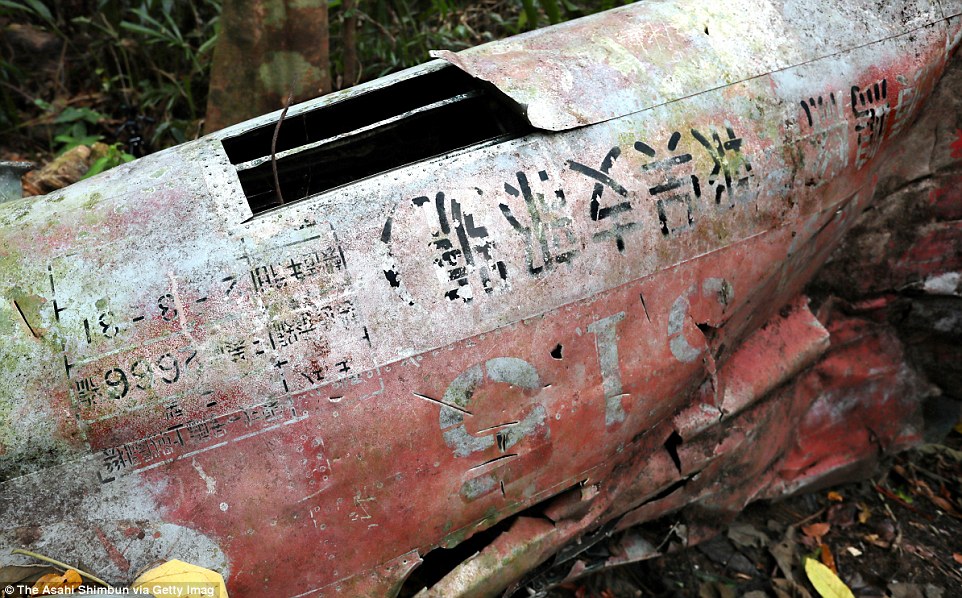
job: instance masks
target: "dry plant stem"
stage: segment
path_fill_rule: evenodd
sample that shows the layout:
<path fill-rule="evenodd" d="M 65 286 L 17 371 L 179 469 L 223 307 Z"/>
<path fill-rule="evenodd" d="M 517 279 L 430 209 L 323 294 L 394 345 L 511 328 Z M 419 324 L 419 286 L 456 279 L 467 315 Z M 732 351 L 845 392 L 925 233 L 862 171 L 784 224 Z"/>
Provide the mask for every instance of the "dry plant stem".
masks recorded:
<path fill-rule="evenodd" d="M 65 84 L 65 74 L 66 56 L 68 44 L 64 43 L 62 46 L 61 53 L 55 78 L 59 87 L 65 95 L 69 95 L 69 92 Z"/>
<path fill-rule="evenodd" d="M 77 568 L 67 564 L 34 552 L 20 549 L 14 549 L 10 554 L 19 554 L 33 558 L 56 566 L 65 569 L 72 569 L 78 573 L 83 577 L 106 588 L 111 588 L 111 585 L 97 577 Z"/>
<path fill-rule="evenodd" d="M 676 521 L 668 531 L 665 537 L 659 545 L 655 549 L 656 553 L 660 553 L 663 547 L 669 543 L 672 534 L 674 534 L 680 538 L 681 536 L 677 532 L 677 528 L 679 524 Z"/>
<path fill-rule="evenodd" d="M 280 129 L 293 98 L 295 83 L 296 85 L 296 79 L 291 85 L 288 97 L 285 103 L 281 114 L 274 131 L 272 139 L 271 150 L 271 161 L 276 193 L 280 206 L 284 204 L 283 198 L 279 182 L 276 160 L 276 147 Z"/>
<path fill-rule="evenodd" d="M 933 520 L 932 516 L 919 510 L 889 490 L 877 484 L 875 490 L 881 495 L 897 503 L 908 510 L 918 514 L 928 521 Z M 894 520 L 896 518 L 886 503 L 885 502 L 886 509 Z"/>
<path fill-rule="evenodd" d="M 816 512 L 798 521 L 791 526 L 797 528 L 803 525 L 814 519 L 819 517 L 825 513 L 827 509 L 823 507 Z"/>
<path fill-rule="evenodd" d="M 357 16 L 365 20 L 379 30 L 390 40 L 392 44 L 396 44 L 397 40 L 386 27 L 365 13 L 359 10 L 356 11 Z M 396 14 L 393 18 L 397 19 Z"/>
<path fill-rule="evenodd" d="M 936 473 L 930 471 L 926 469 L 914 464 L 910 464 L 913 471 L 922 473 L 934 480 L 942 483 L 946 484 L 951 482 L 942 476 Z"/>

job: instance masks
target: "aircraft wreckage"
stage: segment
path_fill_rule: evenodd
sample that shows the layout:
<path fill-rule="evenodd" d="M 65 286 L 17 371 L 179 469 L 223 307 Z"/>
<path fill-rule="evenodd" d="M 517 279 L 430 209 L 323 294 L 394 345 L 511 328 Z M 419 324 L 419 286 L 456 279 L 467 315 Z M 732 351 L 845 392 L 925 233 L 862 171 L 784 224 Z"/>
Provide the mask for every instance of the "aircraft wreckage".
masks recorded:
<path fill-rule="evenodd" d="M 695 543 L 751 500 L 782 496 L 920 438 L 911 389 L 916 383 L 885 338 L 861 335 L 856 325 L 819 321 L 800 292 L 871 199 L 881 163 L 927 100 L 959 40 L 961 3 L 952 1 L 739 0 L 715 6 L 695 0 L 640 3 L 454 54 L 290 109 L 278 129 L 279 112 L 158 153 L 53 193 L 0 204 L 0 548 L 28 548 L 84 567 L 119 585 L 157 558 L 179 558 L 223 572 L 231 595 L 393 595 L 426 556 L 489 534 L 490 539 L 422 594 L 442 596 L 491 594 L 547 567 L 577 576 L 583 550 L 602 540 L 621 542 L 605 565 L 647 557 L 658 550 L 630 532 L 633 526 L 685 507 L 684 541 Z M 825 352 L 832 337 L 858 358 Z"/>

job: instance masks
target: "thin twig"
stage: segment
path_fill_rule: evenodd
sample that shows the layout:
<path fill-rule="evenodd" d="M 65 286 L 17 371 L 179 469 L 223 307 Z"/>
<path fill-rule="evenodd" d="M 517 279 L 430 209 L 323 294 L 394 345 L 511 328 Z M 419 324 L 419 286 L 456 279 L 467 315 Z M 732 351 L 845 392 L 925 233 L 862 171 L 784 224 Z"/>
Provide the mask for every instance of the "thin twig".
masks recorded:
<path fill-rule="evenodd" d="M 22 96 L 27 100 L 31 102 L 35 99 L 34 96 L 29 95 L 28 93 L 20 88 L 15 86 L 7 81 L 0 81 L 0 85 L 8 88 L 18 93 Z"/>
<path fill-rule="evenodd" d="M 797 522 L 791 525 L 793 527 L 798 528 L 803 525 L 814 519 L 818 518 L 826 512 L 827 508 L 823 507 L 814 513 L 797 521 Z"/>
<path fill-rule="evenodd" d="M 284 205 L 284 201 L 279 181 L 276 158 L 276 147 L 280 128 L 284 120 L 293 98 L 296 78 L 291 84 L 288 96 L 279 119 L 274 130 L 271 147 L 271 161 L 273 173 L 276 194 L 280 205 Z"/>
<path fill-rule="evenodd" d="M 944 484 L 950 484 L 955 483 L 938 474 L 921 467 L 915 464 L 910 464 L 910 467 L 914 470 L 922 473 L 934 480 Z"/>
<path fill-rule="evenodd" d="M 930 515 L 913 506 L 893 492 L 878 484 L 875 484 L 875 488 L 878 492 L 906 509 L 916 513 L 928 521 L 932 521 L 934 518 Z M 894 515 L 886 504 L 886 508 L 894 520 Z"/>
<path fill-rule="evenodd" d="M 383 35 L 389 39 L 393 46 L 397 44 L 397 40 L 386 27 L 362 11 L 355 9 L 357 16 L 365 20 L 379 30 Z"/>
<path fill-rule="evenodd" d="M 15 549 L 10 554 L 21 554 L 39 560 L 46 562 L 66 570 L 71 569 L 75 571 L 83 577 L 106 588 L 111 588 L 110 584 L 78 568 L 34 552 L 21 549 Z"/>

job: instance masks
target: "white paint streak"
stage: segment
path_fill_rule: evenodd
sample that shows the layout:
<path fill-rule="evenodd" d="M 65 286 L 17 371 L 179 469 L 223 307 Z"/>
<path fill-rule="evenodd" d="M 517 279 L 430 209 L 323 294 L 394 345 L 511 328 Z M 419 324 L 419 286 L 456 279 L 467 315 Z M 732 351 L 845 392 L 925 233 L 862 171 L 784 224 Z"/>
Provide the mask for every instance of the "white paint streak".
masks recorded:
<path fill-rule="evenodd" d="M 187 323 L 183 304 L 179 292 L 177 281 L 173 271 L 168 271 L 168 276 L 171 286 L 171 291 L 178 316 L 178 320 L 181 330 L 193 346 L 196 342 L 191 335 Z"/>
<path fill-rule="evenodd" d="M 191 463 L 193 468 L 194 468 L 205 483 L 207 490 L 207 494 L 211 495 L 216 494 L 217 481 L 206 473 L 196 459 L 192 459 Z"/>
<path fill-rule="evenodd" d="M 938 295 L 954 295 L 959 294 L 960 286 L 960 281 L 962 277 L 959 272 L 948 272 L 937 276 L 929 277 L 924 283 L 923 288 L 925 292 Z"/>

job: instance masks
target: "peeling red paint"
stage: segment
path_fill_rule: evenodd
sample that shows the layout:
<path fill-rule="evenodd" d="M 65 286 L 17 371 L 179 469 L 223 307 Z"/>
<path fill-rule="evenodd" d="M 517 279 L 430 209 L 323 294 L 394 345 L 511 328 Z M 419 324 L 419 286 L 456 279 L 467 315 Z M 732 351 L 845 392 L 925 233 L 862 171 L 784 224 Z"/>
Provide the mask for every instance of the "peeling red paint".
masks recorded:
<path fill-rule="evenodd" d="M 100 527 L 94 526 L 94 530 L 99 540 L 108 554 L 110 558 L 117 567 L 119 569 L 124 572 L 129 572 L 130 568 L 130 562 L 126 559 L 121 551 L 108 539 L 106 535 Z"/>
<path fill-rule="evenodd" d="M 773 1 L 762 7 L 780 18 L 747 32 L 766 49 L 752 64 L 730 13 L 689 0 L 637 5 L 447 59 L 489 80 L 528 111 L 529 129 L 333 188 L 274 210 L 257 209 L 241 180 L 252 160 L 232 162 L 226 148 L 274 124 L 271 115 L 122 167 L 50 196 L 0 207 L 4 318 L 15 294 L 41 297 L 36 337 L 14 327 L 4 338 L 0 393 L 5 452 L 3 493 L 18 494 L 37 477 L 56 481 L 62 493 L 32 494 L 34 503 L 0 505 L 1 542 L 28 525 L 66 554 L 96 536 L 106 551 L 83 558 L 118 580 L 162 553 L 222 570 L 234 595 L 376 595 L 393 593 L 428 552 L 450 547 L 540 502 L 550 520 L 520 515 L 506 533 L 452 574 L 473 570 L 471 584 L 446 577 L 436 590 L 503 587 L 579 538 L 600 537 L 675 511 L 692 515 L 686 541 L 695 543 L 753 499 L 793 491 L 919 437 L 908 400 L 920 390 L 890 333 L 865 321 L 813 315 L 800 292 L 870 203 L 885 161 L 939 78 L 952 45 L 945 16 L 928 2 L 853 20 L 845 3 L 811 3 L 836 30 L 825 35 L 796 4 Z M 921 238 L 893 245 L 884 267 L 907 278 L 957 266 L 958 223 L 935 221 Z M 382 89 L 455 68 L 437 63 L 291 110 L 288 119 L 307 118 Z M 935 209 L 954 214 L 954 190 L 930 194 Z M 713 37 L 685 28 L 692 13 L 711 18 Z M 626 536 L 621 562 L 651 552 Z M 645 69 L 669 66 L 678 78 L 652 79 Z M 840 445 L 848 417 L 865 424 Z"/>
<path fill-rule="evenodd" d="M 952 151 L 950 156 L 955 159 L 962 159 L 962 129 L 956 129 L 956 139 L 952 142 L 951 147 Z"/>

